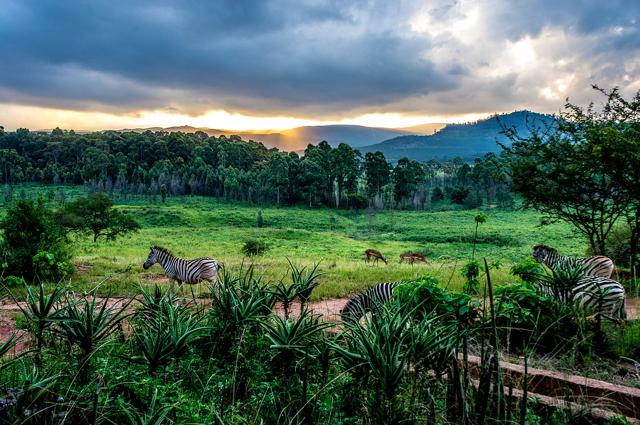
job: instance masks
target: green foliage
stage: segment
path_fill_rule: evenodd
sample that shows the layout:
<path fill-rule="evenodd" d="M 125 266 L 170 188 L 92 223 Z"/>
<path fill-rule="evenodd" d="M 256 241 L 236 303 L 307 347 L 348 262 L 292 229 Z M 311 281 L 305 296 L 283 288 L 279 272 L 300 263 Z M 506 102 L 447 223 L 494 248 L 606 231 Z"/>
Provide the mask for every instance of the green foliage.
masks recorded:
<path fill-rule="evenodd" d="M 88 233 L 93 236 L 93 241 L 96 242 L 99 237 L 105 237 L 109 240 L 114 240 L 118 237 L 132 232 L 136 232 L 140 229 L 140 225 L 129 215 L 113 207 L 113 202 L 106 194 L 97 192 L 85 197 L 79 197 L 74 201 L 65 205 L 62 215 L 63 222 L 70 228 L 76 231 Z"/>
<path fill-rule="evenodd" d="M 259 209 L 256 216 L 256 227 L 261 228 L 264 226 L 264 222 L 263 213 L 262 209 Z"/>
<path fill-rule="evenodd" d="M 464 288 L 465 293 L 475 295 L 479 293 L 479 288 L 480 284 L 479 280 L 480 272 L 480 263 L 477 261 L 470 261 L 464 265 L 462 271 L 462 275 L 466 280 Z"/>
<path fill-rule="evenodd" d="M 627 222 L 616 225 L 607 236 L 606 243 L 605 255 L 612 259 L 617 266 L 629 267 L 630 265 L 632 246 L 632 229 Z M 640 241 L 636 240 L 635 245 L 636 252 L 640 252 Z M 592 250 L 588 252 L 593 255 L 594 254 Z"/>
<path fill-rule="evenodd" d="M 56 281 L 68 275 L 72 269 L 69 261 L 71 257 L 67 243 L 65 231 L 59 226 L 53 213 L 46 205 L 43 199 L 39 198 L 36 202 L 20 199 L 14 205 L 10 206 L 0 224 L 0 228 L 4 233 L 4 239 L 0 249 L 6 265 L 4 269 L 5 274 L 18 276 L 30 281 L 40 277 Z M 42 270 L 37 267 L 44 266 Z"/>
<path fill-rule="evenodd" d="M 528 256 L 526 259 L 520 262 L 514 264 L 510 269 L 510 273 L 526 282 L 534 283 L 538 280 L 540 276 L 543 272 L 543 268 L 540 263 L 539 263 L 532 258 Z"/>
<path fill-rule="evenodd" d="M 456 187 L 451 190 L 451 191 L 449 195 L 451 202 L 452 203 L 462 205 L 464 204 L 465 200 L 469 195 L 471 191 L 468 188 L 464 187 Z"/>
<path fill-rule="evenodd" d="M 37 274 L 40 279 L 51 282 L 59 279 L 63 279 L 69 276 L 73 273 L 74 269 L 73 265 L 68 261 L 61 261 L 57 259 L 54 253 L 46 252 L 40 252 L 32 258 L 32 264 L 35 270 L 37 270 Z"/>
<path fill-rule="evenodd" d="M 268 245 L 264 241 L 252 239 L 250 240 L 246 240 L 242 248 L 242 252 L 247 256 L 250 257 L 263 255 L 268 249 Z"/>
<path fill-rule="evenodd" d="M 445 197 L 444 193 L 440 187 L 436 186 L 432 191 L 431 196 L 431 200 L 432 202 L 436 202 L 443 201 Z"/>
<path fill-rule="evenodd" d="M 367 208 L 368 204 L 368 200 L 366 196 L 356 193 L 347 193 L 344 198 L 347 206 L 351 209 L 358 211 Z"/>
<path fill-rule="evenodd" d="M 394 297 L 400 303 L 408 308 L 415 308 L 421 316 L 426 317 L 433 313 L 447 324 L 457 324 L 462 327 L 472 323 L 478 316 L 479 303 L 471 298 L 468 294 L 454 291 L 448 291 L 441 288 L 438 283 L 438 280 L 432 276 L 426 275 L 405 285 L 400 285 L 394 292 Z"/>
<path fill-rule="evenodd" d="M 160 189 L 161 199 L 163 204 L 165 203 L 168 191 L 167 188 L 166 184 L 162 184 L 160 185 Z"/>

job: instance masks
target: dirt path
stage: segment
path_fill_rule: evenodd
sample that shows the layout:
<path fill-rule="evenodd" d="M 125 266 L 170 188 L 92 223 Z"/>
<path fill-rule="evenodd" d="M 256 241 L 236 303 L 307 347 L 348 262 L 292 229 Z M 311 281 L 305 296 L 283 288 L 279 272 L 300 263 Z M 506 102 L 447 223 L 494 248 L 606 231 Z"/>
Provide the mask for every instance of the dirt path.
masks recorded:
<path fill-rule="evenodd" d="M 29 335 L 27 331 L 16 328 L 16 318 L 22 314 L 19 307 L 9 299 L 2 299 L 0 302 L 0 343 L 4 342 L 10 338 L 15 332 L 19 338 L 19 342 L 15 350 L 19 352 L 23 351 L 28 344 Z M 308 306 L 312 313 L 325 316 L 326 320 L 332 322 L 337 322 L 340 320 L 339 313 L 348 301 L 348 298 L 331 298 L 309 303 Z M 627 315 L 629 320 L 640 320 L 640 298 L 628 298 L 626 304 Z M 108 307 L 118 307 L 124 305 L 129 299 L 122 297 L 111 297 L 108 301 Z M 300 304 L 297 302 L 292 305 L 291 310 L 292 315 L 296 316 L 300 310 Z M 281 304 L 275 306 L 275 311 L 280 315 L 284 314 Z M 200 298 L 197 302 L 207 304 L 208 300 Z M 97 298 L 98 302 L 103 302 L 105 298 Z M 134 306 L 136 302 L 134 301 L 130 307 Z M 20 303 L 23 308 L 25 303 Z"/>

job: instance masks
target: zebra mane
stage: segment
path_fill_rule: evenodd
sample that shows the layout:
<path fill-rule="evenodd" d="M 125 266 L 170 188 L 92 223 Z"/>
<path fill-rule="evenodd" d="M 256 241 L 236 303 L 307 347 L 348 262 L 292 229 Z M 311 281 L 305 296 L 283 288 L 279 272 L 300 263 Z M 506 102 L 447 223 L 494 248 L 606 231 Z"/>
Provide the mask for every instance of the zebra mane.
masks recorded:
<path fill-rule="evenodd" d="M 538 249 L 543 249 L 547 251 L 557 253 L 557 251 L 556 249 L 546 245 L 542 244 L 538 244 L 532 247 L 534 251 Z"/>
<path fill-rule="evenodd" d="M 151 248 L 158 251 L 162 252 L 169 255 L 173 257 L 175 257 L 175 255 L 169 250 L 161 246 L 155 245 L 154 244 Z"/>

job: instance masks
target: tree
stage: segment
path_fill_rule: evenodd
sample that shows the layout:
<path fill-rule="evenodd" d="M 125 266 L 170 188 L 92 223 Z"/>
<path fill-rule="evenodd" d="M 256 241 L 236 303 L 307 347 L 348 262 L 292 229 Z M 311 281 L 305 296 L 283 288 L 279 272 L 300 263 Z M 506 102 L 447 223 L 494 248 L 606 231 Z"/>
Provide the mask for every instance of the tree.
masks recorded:
<path fill-rule="evenodd" d="M 432 192 L 431 196 L 431 200 L 432 202 L 436 202 L 444 200 L 444 194 L 441 188 L 439 187 L 435 187 Z"/>
<path fill-rule="evenodd" d="M 0 228 L 4 236 L 1 247 L 3 270 L 7 275 L 21 276 L 30 281 L 38 275 L 47 277 L 54 280 L 62 278 L 71 273 L 73 268 L 69 261 L 71 257 L 68 247 L 66 233 L 56 220 L 53 212 L 47 208 L 44 199 L 40 198 L 36 201 L 20 199 L 12 206 L 8 208 L 5 217 L 0 223 Z M 46 259 L 46 268 L 37 269 L 35 265 L 40 263 L 42 258 Z"/>
<path fill-rule="evenodd" d="M 390 182 L 391 169 L 382 152 L 378 152 L 372 153 L 370 152 L 365 154 L 364 165 L 364 170 L 365 174 L 367 195 L 371 198 L 377 195 L 381 192 L 382 187 Z"/>
<path fill-rule="evenodd" d="M 424 178 L 425 174 L 422 168 L 418 162 L 407 158 L 401 158 L 397 164 L 393 171 L 394 193 L 396 202 L 399 202 L 413 195 L 416 190 L 418 185 Z"/>
<path fill-rule="evenodd" d="M 620 96 L 617 89 L 608 92 L 595 88 L 608 97 L 602 110 L 596 110 L 592 103 L 586 110 L 568 102 L 553 124 L 529 129 L 530 134 L 522 138 L 514 129 L 504 129 L 505 134 L 513 142 L 511 148 L 505 148 L 512 161 L 512 171 L 513 189 L 524 197 L 524 207 L 532 207 L 542 212 L 551 221 L 560 220 L 568 222 L 586 236 L 593 253 L 605 254 L 607 236 L 618 219 L 627 216 L 631 222 L 640 220 L 640 203 L 638 199 L 639 169 L 640 91 L 629 103 Z"/>
<path fill-rule="evenodd" d="M 355 192 L 357 179 L 360 173 L 360 163 L 361 157 L 359 151 L 355 150 L 350 146 L 341 142 L 338 147 L 332 151 L 331 159 L 331 164 L 335 177 L 337 186 L 336 201 L 336 207 L 339 208 L 343 192 Z"/>
<path fill-rule="evenodd" d="M 121 211 L 114 208 L 111 199 L 103 193 L 93 193 L 86 197 L 80 197 L 73 202 L 66 205 L 62 211 L 62 223 L 74 231 L 85 232 L 93 235 L 93 241 L 96 242 L 99 237 L 103 236 L 110 240 L 114 240 L 118 236 L 137 231 L 140 229 L 140 225 L 131 217 Z"/>

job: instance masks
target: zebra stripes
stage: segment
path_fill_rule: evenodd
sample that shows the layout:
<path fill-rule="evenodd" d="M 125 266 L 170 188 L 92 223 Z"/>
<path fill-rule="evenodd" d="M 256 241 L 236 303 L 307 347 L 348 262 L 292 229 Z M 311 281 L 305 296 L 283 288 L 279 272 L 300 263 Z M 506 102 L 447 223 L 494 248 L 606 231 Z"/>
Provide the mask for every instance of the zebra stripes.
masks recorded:
<path fill-rule="evenodd" d="M 195 284 L 203 280 L 207 280 L 212 284 L 216 284 L 218 270 L 223 267 L 216 260 L 206 257 L 188 260 L 176 257 L 164 248 L 157 246 L 152 246 L 148 257 L 142 266 L 145 270 L 157 263 L 161 265 L 165 274 L 170 281 L 171 289 L 173 289 L 174 281 L 177 281 L 181 292 L 183 283 Z"/>
<path fill-rule="evenodd" d="M 389 282 L 381 283 L 373 287 L 367 289 L 351 298 L 340 312 L 341 317 L 343 321 L 351 320 L 358 321 L 367 312 L 375 312 L 379 310 L 385 302 L 390 299 L 395 288 L 404 282 L 399 281 L 395 282 Z"/>
<path fill-rule="evenodd" d="M 538 291 L 567 304 L 570 304 L 581 309 L 593 311 L 595 313 L 616 321 L 626 319 L 625 300 L 625 291 L 623 286 L 618 282 L 608 278 L 597 276 L 584 276 L 578 280 L 575 286 L 568 288 L 552 287 L 551 285 L 540 282 L 534 285 Z"/>
<path fill-rule="evenodd" d="M 553 270 L 560 266 L 566 265 L 574 267 L 579 266 L 584 269 L 584 274 L 588 276 L 596 276 L 606 278 L 610 278 L 614 269 L 614 264 L 612 260 L 605 256 L 577 257 L 572 257 L 559 255 L 556 249 L 543 245 L 537 245 L 533 247 L 533 258 L 538 262 L 544 264 Z"/>

